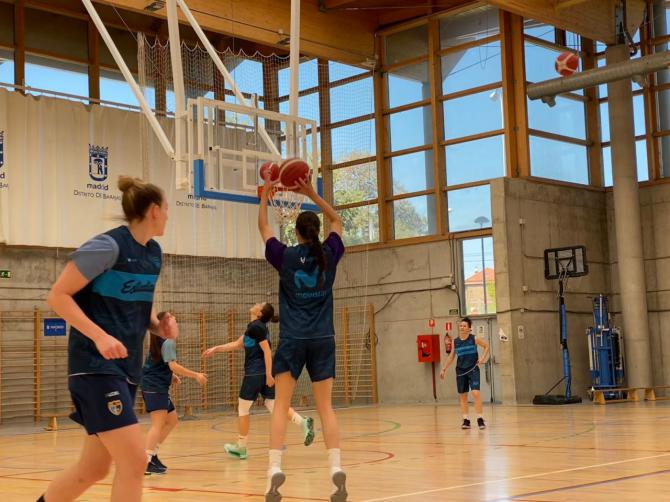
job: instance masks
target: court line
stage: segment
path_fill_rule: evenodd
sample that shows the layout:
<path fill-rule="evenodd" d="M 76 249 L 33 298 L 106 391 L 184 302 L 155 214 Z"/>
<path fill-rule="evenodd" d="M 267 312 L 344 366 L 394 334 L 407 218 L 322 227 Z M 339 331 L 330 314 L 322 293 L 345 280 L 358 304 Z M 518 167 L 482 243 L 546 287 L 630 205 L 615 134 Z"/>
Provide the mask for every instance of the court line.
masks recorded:
<path fill-rule="evenodd" d="M 525 497 L 567 491 L 575 489 L 596 486 L 634 479 L 653 476 L 670 473 L 670 468 L 661 470 L 638 474 L 625 476 L 598 481 L 583 483 L 539 491 L 525 493 L 514 496 L 510 496 L 491 500 L 490 502 L 506 502 L 511 500 L 524 501 L 518 497 Z"/>
<path fill-rule="evenodd" d="M 403 498 L 407 497 L 441 492 L 464 488 L 487 485 L 495 483 L 506 482 L 525 479 L 529 479 L 541 477 L 549 475 L 573 472 L 634 462 L 655 459 L 670 456 L 670 452 L 664 454 L 635 458 L 572 468 L 551 471 L 507 478 L 489 480 L 480 482 L 458 485 L 447 487 L 421 491 L 365 500 L 360 502 L 378 502 Z"/>

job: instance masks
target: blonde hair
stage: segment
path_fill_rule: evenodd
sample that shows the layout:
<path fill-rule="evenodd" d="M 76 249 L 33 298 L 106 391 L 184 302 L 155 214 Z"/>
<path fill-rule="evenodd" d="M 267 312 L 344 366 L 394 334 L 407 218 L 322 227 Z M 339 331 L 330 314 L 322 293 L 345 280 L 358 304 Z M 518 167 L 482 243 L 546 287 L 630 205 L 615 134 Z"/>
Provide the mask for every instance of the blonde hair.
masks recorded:
<path fill-rule="evenodd" d="M 122 207 L 126 221 L 143 220 L 152 203 L 161 206 L 164 200 L 164 193 L 162 189 L 151 183 L 146 182 L 140 179 L 125 175 L 121 175 L 118 179 L 118 187 L 123 194 L 122 199 Z"/>

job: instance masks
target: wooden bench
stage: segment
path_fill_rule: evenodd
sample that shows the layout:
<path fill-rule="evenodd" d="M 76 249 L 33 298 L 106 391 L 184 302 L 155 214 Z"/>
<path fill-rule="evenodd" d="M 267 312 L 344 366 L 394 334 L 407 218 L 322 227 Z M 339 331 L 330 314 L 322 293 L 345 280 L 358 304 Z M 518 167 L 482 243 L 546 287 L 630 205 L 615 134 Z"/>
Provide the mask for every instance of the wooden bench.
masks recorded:
<path fill-rule="evenodd" d="M 662 386 L 657 386 L 644 388 L 645 396 L 645 400 L 648 401 L 666 400 L 670 399 L 670 396 L 656 396 L 656 390 L 663 389 L 670 389 L 670 385 L 666 385 Z"/>
<path fill-rule="evenodd" d="M 637 392 L 640 389 L 636 388 L 613 388 L 609 389 L 593 389 L 593 402 L 596 404 L 602 404 L 628 402 L 638 402 L 639 398 Z M 626 397 L 625 399 L 605 399 L 605 393 L 610 393 L 613 392 L 625 393 Z"/>

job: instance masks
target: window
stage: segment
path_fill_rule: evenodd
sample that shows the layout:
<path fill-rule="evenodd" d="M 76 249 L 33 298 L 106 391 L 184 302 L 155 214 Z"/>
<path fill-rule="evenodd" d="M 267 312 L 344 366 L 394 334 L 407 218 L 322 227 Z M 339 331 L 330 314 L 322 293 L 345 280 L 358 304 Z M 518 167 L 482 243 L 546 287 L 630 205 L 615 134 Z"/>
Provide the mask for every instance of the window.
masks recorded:
<path fill-rule="evenodd" d="M 493 240 L 491 236 L 481 238 L 463 240 L 461 250 L 462 259 L 463 285 L 462 292 L 463 310 L 468 316 L 492 314 L 496 312 L 496 300 L 495 277 L 493 250 Z"/>
<path fill-rule="evenodd" d="M 645 125 L 644 96 L 640 94 L 633 96 L 634 128 L 634 135 L 639 136 L 644 135 L 646 130 Z M 609 106 L 608 102 L 603 102 L 600 106 L 601 139 L 602 142 L 610 142 L 609 110 Z"/>
<path fill-rule="evenodd" d="M 83 97 L 88 97 L 88 71 L 87 66 L 31 55 L 26 55 L 25 78 L 26 86 L 44 90 L 54 91 L 71 95 Z M 41 91 L 29 91 L 33 94 L 41 94 Z"/>
<path fill-rule="evenodd" d="M 505 172 L 504 141 L 504 135 L 499 135 L 488 138 L 445 146 L 447 186 L 469 183 L 504 176 Z"/>
<path fill-rule="evenodd" d="M 387 73 L 388 107 L 393 108 L 420 101 L 430 98 L 430 86 L 428 74 L 428 62 L 423 62 L 418 64 L 407 66 L 392 70 Z"/>
<path fill-rule="evenodd" d="M 533 176 L 575 183 L 588 184 L 589 180 L 587 150 L 585 146 L 533 136 L 529 136 L 530 148 L 531 172 Z"/>
<path fill-rule="evenodd" d="M 312 59 L 299 64 L 299 91 L 318 87 L 318 59 Z M 279 95 L 283 97 L 290 95 L 290 69 L 288 66 L 278 71 Z M 256 93 L 262 96 L 262 76 L 260 82 L 260 90 Z M 262 63 L 252 62 L 260 66 Z M 257 88 L 258 84 L 253 87 Z M 248 92 L 252 92 L 250 89 Z"/>
<path fill-rule="evenodd" d="M 14 83 L 14 67 L 13 54 L 11 51 L 7 51 L 0 49 L 0 83 Z"/>
<path fill-rule="evenodd" d="M 390 137 L 391 151 L 397 151 L 407 149 L 432 143 L 432 118 L 430 106 L 425 106 L 392 114 L 389 118 L 390 128 Z"/>
<path fill-rule="evenodd" d="M 499 34 L 499 14 L 497 9 L 489 7 L 479 7 L 459 14 L 446 17 L 440 20 L 440 31 L 441 47 L 446 48 L 472 42 Z"/>
<path fill-rule="evenodd" d="M 394 157 L 390 159 L 390 163 L 392 175 L 392 191 L 393 195 L 422 191 L 434 187 L 434 175 L 433 154 L 432 150 L 428 150 Z"/>
<path fill-rule="evenodd" d="M 500 41 L 448 53 L 441 58 L 442 86 L 442 94 L 448 94 L 500 81 L 502 77 Z"/>
<path fill-rule="evenodd" d="M 374 119 L 356 123 L 336 128 L 331 131 L 332 151 L 332 163 L 337 164 L 357 159 L 370 157 L 376 155 L 376 149 Z"/>
<path fill-rule="evenodd" d="M 320 111 L 319 96 L 318 92 L 315 92 L 299 97 L 298 102 L 298 115 L 303 118 L 314 120 L 318 125 L 320 122 Z M 290 110 L 290 102 L 288 100 L 280 102 L 279 109 L 280 113 L 289 114 Z"/>
<path fill-rule="evenodd" d="M 574 138 L 585 139 L 586 135 L 585 114 L 585 107 L 583 101 L 557 96 L 555 101 L 556 105 L 551 107 L 539 100 L 527 100 L 528 104 L 528 120 L 530 128 Z"/>
<path fill-rule="evenodd" d="M 393 202 L 394 235 L 396 239 L 406 238 L 429 235 L 435 233 L 435 195 L 425 195 L 416 197 L 397 200 Z"/>
<path fill-rule="evenodd" d="M 390 65 L 428 54 L 428 29 L 426 24 L 411 29 L 391 34 L 385 37 L 385 64 Z"/>
<path fill-rule="evenodd" d="M 376 162 L 365 163 L 343 168 L 333 169 L 333 183 L 334 201 L 335 205 L 345 205 L 378 198 L 377 197 L 377 175 Z"/>
<path fill-rule="evenodd" d="M 343 241 L 345 246 L 358 245 L 376 242 L 379 240 L 379 233 L 378 204 L 371 204 L 365 206 L 343 209 L 338 211 L 343 223 Z"/>
<path fill-rule="evenodd" d="M 648 181 L 649 179 L 648 161 L 646 144 L 646 140 L 638 140 L 636 144 L 637 177 L 638 181 Z M 613 181 L 611 147 L 603 147 L 603 164 L 604 186 L 608 187 L 613 185 Z"/>
<path fill-rule="evenodd" d="M 502 88 L 462 96 L 464 97 L 446 100 L 443 105 L 444 117 L 445 139 L 453 139 L 504 128 L 503 117 Z"/>
<path fill-rule="evenodd" d="M 139 107 L 140 105 L 131 88 L 120 73 L 108 70 L 101 70 L 100 77 L 100 100 Z M 151 108 L 155 109 L 156 105 L 155 100 L 155 91 L 152 87 L 147 87 L 144 92 L 144 96 Z M 174 110 L 174 103 L 171 108 Z M 171 96 L 174 97 L 174 92 Z"/>
<path fill-rule="evenodd" d="M 374 103 L 373 82 L 371 77 L 331 88 L 330 90 L 331 122 L 333 123 L 354 118 L 363 115 L 374 113 Z"/>
<path fill-rule="evenodd" d="M 363 73 L 367 73 L 368 70 L 361 68 L 345 64 L 332 61 L 329 61 L 328 65 L 329 71 L 329 81 L 333 82 L 355 76 Z"/>
<path fill-rule="evenodd" d="M 491 208 L 490 187 L 487 183 L 486 185 L 451 190 L 447 191 L 449 231 L 454 232 L 473 230 L 491 227 L 492 216 L 491 215 Z"/>

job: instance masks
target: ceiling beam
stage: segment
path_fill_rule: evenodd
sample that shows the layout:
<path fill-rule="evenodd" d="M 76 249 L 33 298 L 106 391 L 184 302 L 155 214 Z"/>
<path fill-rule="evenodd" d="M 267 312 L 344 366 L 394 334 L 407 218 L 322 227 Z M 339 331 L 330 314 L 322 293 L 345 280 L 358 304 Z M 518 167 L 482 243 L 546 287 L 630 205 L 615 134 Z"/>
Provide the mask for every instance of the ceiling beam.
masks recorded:
<path fill-rule="evenodd" d="M 588 38 L 610 44 L 615 44 L 615 6 L 619 0 L 561 0 L 484 0 L 489 4 L 496 6 L 507 11 L 546 23 L 562 29 L 577 33 Z M 645 8 L 645 0 L 626 0 L 628 28 L 632 35 L 639 27 L 643 21 Z"/>
<path fill-rule="evenodd" d="M 374 59 L 374 34 L 377 27 L 376 15 L 359 15 L 353 16 L 349 13 L 335 11 L 327 13 L 319 11 L 319 0 L 301 0 L 301 38 L 300 49 L 303 54 L 359 65 L 367 60 Z M 225 2 L 216 2 L 209 0 L 187 0 L 188 5 L 194 16 L 203 29 L 257 42 L 265 45 L 285 49 L 290 30 L 290 0 L 233 0 Z M 151 13 L 143 10 L 152 0 L 95 0 L 97 2 L 151 15 L 162 18 L 166 18 L 166 8 Z M 184 17 L 180 15 L 180 22 L 186 22 Z"/>
<path fill-rule="evenodd" d="M 323 0 L 320 2 L 326 10 L 334 9 L 348 5 L 354 2 L 356 0 Z"/>

